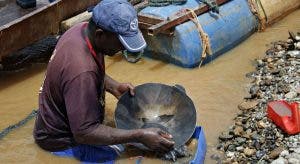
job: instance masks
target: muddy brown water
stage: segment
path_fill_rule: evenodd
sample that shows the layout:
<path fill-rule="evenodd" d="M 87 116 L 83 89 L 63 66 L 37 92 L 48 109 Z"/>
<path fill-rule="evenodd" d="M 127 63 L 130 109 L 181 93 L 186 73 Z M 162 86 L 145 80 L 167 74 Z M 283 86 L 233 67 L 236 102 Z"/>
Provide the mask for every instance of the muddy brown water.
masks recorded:
<path fill-rule="evenodd" d="M 238 46 L 200 69 L 186 69 L 149 59 L 145 59 L 137 64 L 131 64 L 126 62 L 120 57 L 106 58 L 106 65 L 107 73 L 117 80 L 124 82 L 131 82 L 135 85 L 151 82 L 157 82 L 171 85 L 180 84 L 186 88 L 187 93 L 194 102 L 197 110 L 197 121 L 204 129 L 207 141 L 208 149 L 206 159 L 206 163 L 215 163 L 210 158 L 211 154 L 215 153 L 214 148 L 217 142 L 219 134 L 226 129 L 233 123 L 233 119 L 238 111 L 237 105 L 243 101 L 243 96 L 246 94 L 249 83 L 244 74 L 254 70 L 253 61 L 256 58 L 262 57 L 267 48 L 266 45 L 273 41 L 280 40 L 285 40 L 288 36 L 288 30 L 295 31 L 300 31 L 300 10 L 297 10 L 262 33 L 256 33 Z M 37 107 L 38 90 L 43 80 L 46 66 L 40 65 L 31 68 L 25 71 L 2 77 L 0 77 L 0 130 L 20 120 Z M 52 163 L 56 162 L 61 163 L 79 163 L 72 159 L 56 157 L 40 149 L 34 142 L 32 135 L 33 124 L 33 120 L 23 127 L 14 131 L 0 141 L 0 163 Z M 116 106 L 116 101 L 111 95 L 107 94 L 106 124 L 113 124 L 113 112 Z M 144 158 L 141 163 L 171 163 L 156 159 L 150 158 Z M 123 157 L 116 162 L 119 163 L 135 163 L 135 158 L 127 158 Z M 195 142 L 191 142 L 190 148 L 194 147 Z"/>

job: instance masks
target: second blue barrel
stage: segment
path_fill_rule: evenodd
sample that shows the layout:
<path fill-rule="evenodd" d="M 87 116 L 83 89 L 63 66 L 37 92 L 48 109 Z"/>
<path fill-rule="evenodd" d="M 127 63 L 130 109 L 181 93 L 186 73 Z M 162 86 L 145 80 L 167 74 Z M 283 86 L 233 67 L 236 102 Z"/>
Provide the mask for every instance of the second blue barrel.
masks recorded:
<path fill-rule="evenodd" d="M 256 31 L 258 23 L 255 17 L 250 10 L 248 4 L 247 0 L 231 0 L 219 7 L 219 14 L 208 12 L 198 16 L 198 19 L 203 29 L 209 36 L 212 52 L 212 56 L 207 56 L 203 63 L 203 65 L 213 60 L 218 56 L 224 53 L 237 45 Z M 172 63 L 183 67 L 190 68 L 196 67 L 200 64 L 202 49 L 201 39 L 196 26 L 193 22 L 189 21 L 175 27 L 174 35 L 171 36 L 160 34 L 153 36 L 144 35 L 145 38 L 148 45 L 145 51 L 145 55 L 149 57 L 162 60 L 165 62 Z M 163 7 L 148 7 L 142 10 L 141 13 L 155 16 L 166 19 L 183 9 L 189 8 L 190 9 L 194 9 L 203 2 L 196 0 L 188 0 L 186 4 L 182 5 L 171 5 Z"/>

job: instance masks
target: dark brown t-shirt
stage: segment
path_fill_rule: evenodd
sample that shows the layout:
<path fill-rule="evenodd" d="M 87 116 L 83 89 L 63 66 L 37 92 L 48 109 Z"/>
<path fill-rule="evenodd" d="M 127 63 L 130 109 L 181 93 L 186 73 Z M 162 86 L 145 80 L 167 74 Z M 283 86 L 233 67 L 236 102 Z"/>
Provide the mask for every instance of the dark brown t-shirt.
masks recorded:
<path fill-rule="evenodd" d="M 105 71 L 101 68 L 99 68 L 88 47 L 84 37 L 83 28 L 85 23 L 81 23 L 68 30 L 60 39 L 50 60 L 48 65 L 45 79 L 39 94 L 39 110 L 34 129 L 34 137 L 37 144 L 44 149 L 50 151 L 57 151 L 69 148 L 77 144 L 74 139 L 74 134 L 83 134 L 88 133 L 95 129 L 98 125 L 102 123 L 104 116 L 104 81 Z M 104 65 L 104 60 L 103 55 L 99 54 L 96 56 L 101 65 Z"/>

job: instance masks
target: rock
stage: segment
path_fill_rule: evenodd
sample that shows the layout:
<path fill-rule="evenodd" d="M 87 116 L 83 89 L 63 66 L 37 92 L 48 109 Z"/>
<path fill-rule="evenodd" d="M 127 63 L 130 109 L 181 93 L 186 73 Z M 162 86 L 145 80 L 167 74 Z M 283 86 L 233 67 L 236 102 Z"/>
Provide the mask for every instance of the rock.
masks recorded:
<path fill-rule="evenodd" d="M 257 123 L 258 127 L 262 129 L 262 128 L 266 128 L 267 127 L 266 123 L 262 120 Z"/>
<path fill-rule="evenodd" d="M 271 154 L 268 155 L 270 159 L 274 159 L 278 157 L 283 150 L 284 152 L 284 148 L 282 147 L 278 147 L 276 148 L 269 153 Z"/>
<path fill-rule="evenodd" d="M 258 150 L 261 148 L 261 145 L 259 141 L 255 140 L 253 143 L 253 147 Z"/>
<path fill-rule="evenodd" d="M 287 156 L 293 158 L 300 160 L 300 154 L 295 153 L 291 153 L 293 154 L 290 154 L 290 156 Z"/>
<path fill-rule="evenodd" d="M 298 159 L 293 158 L 289 158 L 288 161 L 289 164 L 299 164 L 300 162 Z"/>
<path fill-rule="evenodd" d="M 287 39 L 287 41 L 285 42 L 289 43 L 293 43 L 293 40 L 291 39 Z"/>
<path fill-rule="evenodd" d="M 273 58 L 267 58 L 266 62 L 267 61 L 269 63 L 271 63 L 273 60 Z"/>
<path fill-rule="evenodd" d="M 290 99 L 292 99 L 296 97 L 297 96 L 297 92 L 293 91 L 288 92 L 286 95 L 285 93 L 285 98 Z"/>
<path fill-rule="evenodd" d="M 236 147 L 236 150 L 240 152 L 243 152 L 244 148 L 243 146 L 238 146 L 240 147 Z"/>
<path fill-rule="evenodd" d="M 285 150 L 283 150 L 280 154 L 280 156 L 285 157 L 289 155 L 289 151 Z"/>
<path fill-rule="evenodd" d="M 234 151 L 236 150 L 236 146 L 232 144 L 230 144 L 227 148 L 226 152 L 227 151 L 235 152 Z"/>
<path fill-rule="evenodd" d="M 295 153 L 300 154 L 300 146 L 298 149 L 297 147 L 294 151 Z"/>
<path fill-rule="evenodd" d="M 235 156 L 235 152 L 230 152 L 230 151 L 226 153 L 226 157 L 229 158 L 231 158 Z"/>
<path fill-rule="evenodd" d="M 221 159 L 220 155 L 218 154 L 213 154 L 212 156 L 211 154 L 211 159 L 213 159 L 217 161 Z"/>
<path fill-rule="evenodd" d="M 246 142 L 246 139 L 241 137 L 239 137 L 234 140 L 236 141 L 238 145 L 240 145 Z"/>
<path fill-rule="evenodd" d="M 242 133 L 243 132 L 244 132 L 243 128 L 240 126 L 236 126 L 236 127 L 233 132 L 234 132 L 235 137 L 236 136 L 240 136 Z"/>
<path fill-rule="evenodd" d="M 259 89 L 260 88 L 256 85 L 255 85 L 251 87 L 249 93 L 253 96 L 251 97 L 256 97 L 258 93 Z"/>
<path fill-rule="evenodd" d="M 247 147 L 247 148 L 244 149 L 244 154 L 249 157 L 255 154 L 253 153 L 256 153 L 256 150 L 255 149 L 251 149 Z"/>
<path fill-rule="evenodd" d="M 300 42 L 298 42 L 294 44 L 295 48 L 299 50 L 300 50 Z"/>
<path fill-rule="evenodd" d="M 256 107 L 258 103 L 257 101 L 248 101 L 244 102 L 238 105 L 238 108 L 241 110 L 247 110 L 252 109 Z"/>
<path fill-rule="evenodd" d="M 295 50 L 293 51 L 289 51 L 286 53 L 292 57 L 296 58 L 300 58 L 300 51 Z"/>
<path fill-rule="evenodd" d="M 262 60 L 256 60 L 258 68 L 259 67 L 265 66 L 264 65 L 264 64 Z"/>
<path fill-rule="evenodd" d="M 262 137 L 256 133 L 253 133 L 251 136 L 252 139 L 254 140 L 258 140 Z"/>
<path fill-rule="evenodd" d="M 261 159 L 266 153 L 263 151 L 257 151 L 256 153 L 256 157 L 259 159 Z"/>
<path fill-rule="evenodd" d="M 229 140 L 233 138 L 233 135 L 228 134 L 228 132 L 223 132 L 219 137 L 219 139 L 224 141 Z"/>
<path fill-rule="evenodd" d="M 286 164 L 287 162 L 287 160 L 281 157 L 271 162 L 271 164 Z"/>

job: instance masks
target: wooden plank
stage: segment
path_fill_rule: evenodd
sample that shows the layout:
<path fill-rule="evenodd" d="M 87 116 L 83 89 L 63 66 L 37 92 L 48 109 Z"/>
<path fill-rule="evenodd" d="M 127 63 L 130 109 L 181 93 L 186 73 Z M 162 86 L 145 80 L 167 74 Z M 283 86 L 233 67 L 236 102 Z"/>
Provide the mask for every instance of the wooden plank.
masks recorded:
<path fill-rule="evenodd" d="M 99 0 L 58 0 L 54 2 L 21 17 L 0 27 L 0 60 L 7 55 L 20 49 L 41 39 L 46 36 L 51 34 L 55 34 L 59 32 L 59 23 L 63 20 L 84 11 L 87 7 L 98 4 Z"/>
<path fill-rule="evenodd" d="M 138 15 L 138 19 L 140 23 L 141 22 L 148 24 L 152 24 L 152 25 L 160 23 L 164 21 L 164 20 L 165 19 L 154 16 L 146 14 L 139 13 Z"/>
<path fill-rule="evenodd" d="M 61 22 L 61 30 L 59 31 L 64 32 L 68 30 L 68 29 L 77 24 L 81 22 L 87 21 L 91 18 L 92 14 L 91 12 L 86 11 L 80 14 L 70 18 Z"/>
<path fill-rule="evenodd" d="M 0 57 L 1 62 L 1 58 L 38 40 L 45 36 L 46 36 L 52 33 L 58 33 L 59 25 L 56 20 L 57 15 L 57 3 L 54 3 L 39 9 L 24 16 L 11 22 L 0 27 L 0 50 L 1 48 Z"/>
<path fill-rule="evenodd" d="M 168 20 L 164 20 L 164 21 L 152 26 L 148 28 L 148 35 L 155 35 L 161 32 L 176 26 L 185 22 L 188 21 L 191 16 L 192 16 L 191 13 L 183 12 L 181 13 L 179 13 L 174 16 L 169 18 Z M 199 15 L 208 11 L 209 11 L 209 7 L 207 5 L 203 4 L 202 4 L 195 8 L 194 11 L 197 14 L 195 15 Z M 224 4 L 225 3 L 231 0 L 216 0 L 217 4 L 220 5 Z"/>

